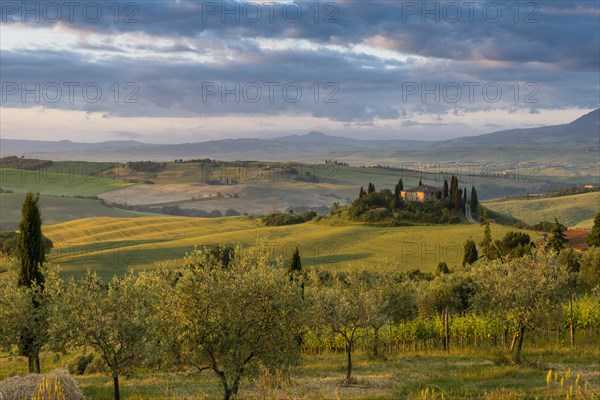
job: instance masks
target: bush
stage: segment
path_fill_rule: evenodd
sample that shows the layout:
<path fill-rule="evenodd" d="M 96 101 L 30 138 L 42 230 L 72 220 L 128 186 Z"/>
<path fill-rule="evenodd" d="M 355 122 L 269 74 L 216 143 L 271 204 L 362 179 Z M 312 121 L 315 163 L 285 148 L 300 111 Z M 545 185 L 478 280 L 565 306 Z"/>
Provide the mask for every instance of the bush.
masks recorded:
<path fill-rule="evenodd" d="M 280 213 L 276 213 L 268 215 L 263 218 L 263 222 L 268 226 L 278 226 L 298 224 L 310 221 L 315 217 L 316 217 L 316 213 L 314 211 L 310 211 L 300 214 L 294 214 L 290 213 L 284 214 Z"/>
<path fill-rule="evenodd" d="M 19 238 L 19 233 L 12 231 L 6 231 L 4 232 L 0 232 L 0 253 L 8 255 L 17 255 L 17 245 Z M 42 242 L 44 246 L 46 254 L 48 254 L 52 251 L 53 247 L 53 243 L 50 239 L 45 236 L 42 236 Z"/>
<path fill-rule="evenodd" d="M 80 355 L 74 358 L 67 366 L 69 373 L 73 375 L 83 375 L 88 367 L 94 359 L 94 355 L 92 354 L 87 355 L 83 354 L 85 355 Z"/>
<path fill-rule="evenodd" d="M 549 232 L 552 230 L 553 222 L 545 221 L 540 221 L 540 222 L 532 226 L 531 228 L 537 231 L 545 232 Z M 560 224 L 561 227 L 563 231 L 564 231 L 568 230 L 566 226 L 562 224 Z"/>
<path fill-rule="evenodd" d="M 101 373 L 105 373 L 106 371 L 106 367 L 104 363 L 101 358 L 102 357 L 94 357 L 91 361 L 86 367 L 84 374 L 87 375 Z"/>
<path fill-rule="evenodd" d="M 144 172 L 157 172 L 162 170 L 166 168 L 167 164 L 163 162 L 145 161 L 141 161 L 137 162 L 128 162 L 125 164 L 125 168 L 130 170 Z"/>
<path fill-rule="evenodd" d="M 239 212 L 233 209 L 230 208 L 226 210 L 225 215 L 225 216 L 229 217 L 230 216 L 237 216 L 242 215 Z"/>
<path fill-rule="evenodd" d="M 360 219 L 364 222 L 384 222 L 388 220 L 392 217 L 392 212 L 385 208 L 378 208 L 369 210 L 362 214 Z"/>

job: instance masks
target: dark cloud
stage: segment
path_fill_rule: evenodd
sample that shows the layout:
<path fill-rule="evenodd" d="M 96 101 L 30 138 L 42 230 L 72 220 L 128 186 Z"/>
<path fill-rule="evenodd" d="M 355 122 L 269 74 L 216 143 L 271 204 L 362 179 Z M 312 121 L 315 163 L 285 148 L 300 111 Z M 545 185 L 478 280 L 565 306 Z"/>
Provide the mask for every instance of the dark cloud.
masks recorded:
<path fill-rule="evenodd" d="M 40 105 L 29 96 L 24 101 L 7 82 L 27 85 L 76 82 L 82 87 L 93 82 L 102 88 L 102 98 L 95 102 L 84 99 L 80 92 L 72 102 L 65 93 L 54 103 L 42 98 L 41 105 L 51 108 L 77 109 L 114 116 L 179 116 L 245 114 L 284 115 L 311 115 L 366 126 L 378 119 L 402 119 L 408 125 L 417 114 L 447 115 L 497 109 L 512 111 L 524 109 L 534 113 L 542 109 L 598 107 L 600 58 L 599 11 L 598 2 L 518 2 L 480 1 L 470 9 L 462 2 L 341 1 L 337 3 L 315 3 L 301 2 L 289 7 L 303 10 L 303 16 L 292 22 L 296 14 L 282 14 L 282 4 L 271 18 L 266 7 L 261 5 L 262 17 L 255 23 L 249 20 L 257 16 L 241 2 L 171 1 L 121 2 L 116 23 L 113 2 L 82 2 L 73 22 L 58 23 L 80 35 L 77 46 L 69 51 L 55 49 L 3 51 L 0 67 L 3 85 L 3 107 L 28 107 Z M 2 2 L 2 17 L 7 25 L 21 25 L 19 12 L 6 6 L 12 2 Z M 80 9 L 101 5 L 103 17 L 93 23 L 83 17 Z M 38 24 L 30 18 L 26 25 L 33 27 L 53 26 L 42 17 Z M 112 35 L 120 33 L 133 34 L 125 45 Z M 273 101 L 269 99 L 269 85 L 276 83 Z M 105 34 L 100 41 L 90 39 L 90 33 Z M 262 90 L 261 100 L 255 102 L 257 86 Z M 237 93 L 222 96 L 223 89 L 233 89 Z M 302 95 L 296 102 L 295 87 L 302 89 Z M 150 39 L 136 41 L 136 35 L 149 35 Z M 233 14 L 224 14 L 222 10 L 238 8 Z M 493 93 L 498 87 L 501 92 L 499 100 Z M 401 53 L 390 56 L 381 49 Z M 286 93 L 281 92 L 286 84 L 290 90 Z M 463 13 L 457 21 L 455 11 Z"/>

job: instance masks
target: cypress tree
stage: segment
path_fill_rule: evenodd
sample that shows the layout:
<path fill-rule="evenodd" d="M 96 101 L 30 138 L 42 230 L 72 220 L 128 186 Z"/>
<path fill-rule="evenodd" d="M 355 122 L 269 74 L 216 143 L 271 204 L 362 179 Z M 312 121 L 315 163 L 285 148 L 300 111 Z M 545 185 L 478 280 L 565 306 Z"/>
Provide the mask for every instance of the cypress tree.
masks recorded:
<path fill-rule="evenodd" d="M 436 269 L 436 276 L 439 276 L 443 274 L 449 274 L 450 272 L 449 268 L 446 263 L 447 262 L 439 262 Z"/>
<path fill-rule="evenodd" d="M 369 183 L 368 188 L 368 194 L 371 194 L 375 192 L 375 185 L 373 183 Z"/>
<path fill-rule="evenodd" d="M 469 238 L 466 242 L 464 246 L 463 266 L 467 265 L 468 264 L 473 264 L 478 258 L 478 253 L 476 245 L 473 239 Z"/>
<path fill-rule="evenodd" d="M 567 241 L 566 237 L 565 237 L 563 228 L 555 216 L 555 220 L 553 224 L 550 232 L 551 236 L 546 245 L 546 248 L 559 252 L 563 249 Z"/>
<path fill-rule="evenodd" d="M 293 281 L 297 281 L 301 278 L 302 272 L 302 268 L 301 259 L 298 247 L 297 246 L 290 260 L 288 271 L 290 277 L 290 281 L 295 282 Z M 304 282 L 301 282 L 302 298 L 304 300 Z"/>
<path fill-rule="evenodd" d="M 363 198 L 365 194 L 364 188 L 361 185 L 359 193 L 359 199 Z"/>
<path fill-rule="evenodd" d="M 40 264 L 45 261 L 45 249 L 43 245 L 41 226 L 42 225 L 41 214 L 38 203 L 39 199 L 39 195 L 30 192 L 26 194 L 22 208 L 22 219 L 19 226 L 20 232 L 19 240 L 17 246 L 21 264 L 18 282 L 19 286 L 30 287 L 34 284 L 42 286 L 44 282 L 44 278 L 40 270 Z"/>
<path fill-rule="evenodd" d="M 22 208 L 22 219 L 19 226 L 20 234 L 17 248 L 20 259 L 21 267 L 19 272 L 18 285 L 24 287 L 30 288 L 35 285 L 43 289 L 44 281 L 44 277 L 40 268 L 41 264 L 45 261 L 45 249 L 43 243 L 41 225 L 42 225 L 41 214 L 38 203 L 39 199 L 39 194 L 35 194 L 28 192 L 25 197 Z M 40 365 L 39 354 L 41 345 L 38 339 L 30 330 L 25 329 L 20 333 L 18 346 L 21 355 L 28 358 L 29 370 L 30 373 L 40 373 Z M 32 299 L 32 303 L 36 308 L 41 306 L 36 299 Z M 35 320 L 34 325 L 42 322 Z"/>
<path fill-rule="evenodd" d="M 422 181 L 420 178 L 418 185 L 419 187 L 423 186 Z"/>
<path fill-rule="evenodd" d="M 443 186 L 443 199 L 446 200 L 448 199 L 449 193 L 448 181 L 445 178 Z"/>
<path fill-rule="evenodd" d="M 290 260 L 288 271 L 289 275 L 292 280 L 295 273 L 300 273 L 302 272 L 302 268 L 301 259 L 298 246 L 296 248 Z"/>
<path fill-rule="evenodd" d="M 479 206 L 476 189 L 474 188 L 476 187 L 472 186 L 470 202 L 470 205 L 471 213 L 476 215 L 478 211 L 478 206 Z"/>
<path fill-rule="evenodd" d="M 492 237 L 491 234 L 490 222 L 487 216 L 487 211 L 484 211 L 482 226 L 484 226 L 484 236 L 481 242 L 480 241 L 480 245 L 482 252 L 482 256 L 483 256 L 489 259 L 496 259 L 496 254 L 494 250 Z"/>
<path fill-rule="evenodd" d="M 399 179 L 398 184 L 399 190 L 402 191 L 404 190 L 403 181 L 402 179 Z"/>
<path fill-rule="evenodd" d="M 463 214 L 467 213 L 466 212 L 467 196 L 467 191 L 466 187 L 464 188 L 463 189 L 463 194 L 462 205 L 461 203 Z"/>
<path fill-rule="evenodd" d="M 593 246 L 600 247 L 600 213 L 599 211 L 596 215 L 594 220 L 594 224 L 590 234 L 587 239 L 587 242 L 588 246 L 593 247 Z"/>
<path fill-rule="evenodd" d="M 400 208 L 400 190 L 399 185 L 398 183 L 395 187 L 393 198 L 393 202 L 392 207 L 393 209 L 397 209 Z"/>
<path fill-rule="evenodd" d="M 451 180 L 450 189 L 450 197 L 452 204 L 454 208 L 459 208 L 460 204 L 460 197 L 458 185 L 458 181 L 457 177 L 453 176 L 452 176 Z"/>

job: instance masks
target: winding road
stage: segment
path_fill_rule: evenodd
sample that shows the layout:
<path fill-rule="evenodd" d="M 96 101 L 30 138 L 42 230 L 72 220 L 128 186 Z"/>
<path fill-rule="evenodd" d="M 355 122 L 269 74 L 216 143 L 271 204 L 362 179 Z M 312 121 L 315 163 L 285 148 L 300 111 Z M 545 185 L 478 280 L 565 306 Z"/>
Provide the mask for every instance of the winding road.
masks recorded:
<path fill-rule="evenodd" d="M 465 216 L 468 221 L 472 223 L 479 223 L 479 221 L 475 220 L 472 216 L 469 204 L 465 205 Z"/>

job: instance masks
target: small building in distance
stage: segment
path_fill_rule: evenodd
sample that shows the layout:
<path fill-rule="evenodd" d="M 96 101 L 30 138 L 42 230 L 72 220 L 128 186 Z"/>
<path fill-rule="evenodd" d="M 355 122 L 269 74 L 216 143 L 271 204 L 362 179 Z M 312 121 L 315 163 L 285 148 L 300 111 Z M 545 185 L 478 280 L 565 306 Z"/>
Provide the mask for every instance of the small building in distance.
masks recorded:
<path fill-rule="evenodd" d="M 419 202 L 428 201 L 432 201 L 438 198 L 436 194 L 443 189 L 427 185 L 422 185 L 416 187 L 401 191 L 401 196 L 404 201 L 421 201 Z"/>

